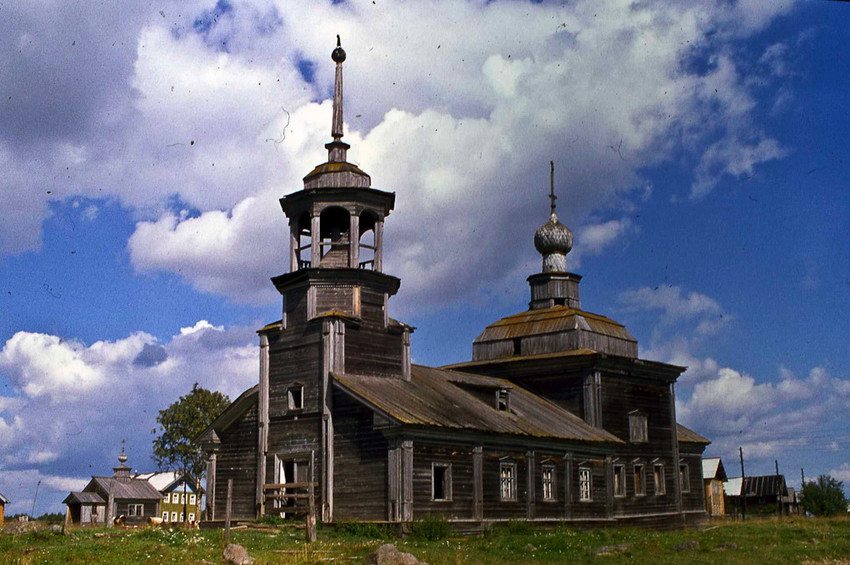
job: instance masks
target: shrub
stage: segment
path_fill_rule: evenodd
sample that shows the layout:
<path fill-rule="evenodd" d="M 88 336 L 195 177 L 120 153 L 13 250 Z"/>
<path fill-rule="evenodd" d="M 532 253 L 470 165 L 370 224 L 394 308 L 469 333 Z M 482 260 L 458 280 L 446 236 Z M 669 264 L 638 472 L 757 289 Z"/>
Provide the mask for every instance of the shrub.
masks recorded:
<path fill-rule="evenodd" d="M 336 525 L 336 531 L 345 536 L 375 539 L 385 539 L 389 537 L 389 532 L 386 526 L 382 524 L 371 523 L 367 522 L 341 522 Z"/>
<path fill-rule="evenodd" d="M 448 538 L 451 533 L 451 525 L 443 516 L 430 514 L 415 520 L 410 524 L 409 533 L 411 537 L 418 539 L 432 541 L 438 541 Z"/>

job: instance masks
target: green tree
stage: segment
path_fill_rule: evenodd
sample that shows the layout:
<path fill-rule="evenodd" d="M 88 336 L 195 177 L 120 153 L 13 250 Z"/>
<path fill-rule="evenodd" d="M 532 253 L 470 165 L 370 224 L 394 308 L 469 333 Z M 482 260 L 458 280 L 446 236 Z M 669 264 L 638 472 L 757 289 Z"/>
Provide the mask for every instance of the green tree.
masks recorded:
<path fill-rule="evenodd" d="M 803 497 L 803 506 L 806 511 L 816 516 L 829 516 L 846 513 L 848 509 L 848 501 L 843 489 L 843 482 L 828 475 L 820 475 L 816 480 L 805 484 L 802 491 Z"/>
<path fill-rule="evenodd" d="M 152 457 L 160 468 L 175 471 L 193 480 L 198 486 L 205 471 L 205 462 L 202 450 L 196 439 L 230 403 L 229 398 L 220 392 L 207 390 L 195 383 L 190 393 L 180 398 L 158 414 L 159 434 L 153 441 L 153 453 Z M 188 517 L 188 513 L 184 511 L 184 517 Z M 156 428 L 151 432 L 157 434 Z"/>

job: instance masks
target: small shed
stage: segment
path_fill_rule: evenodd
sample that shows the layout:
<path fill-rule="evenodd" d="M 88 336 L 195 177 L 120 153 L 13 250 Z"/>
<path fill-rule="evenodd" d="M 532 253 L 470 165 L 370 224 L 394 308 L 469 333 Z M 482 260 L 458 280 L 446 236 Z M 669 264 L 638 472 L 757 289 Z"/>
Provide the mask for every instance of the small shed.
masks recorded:
<path fill-rule="evenodd" d="M 770 514 L 778 512 L 784 505 L 785 499 L 788 495 L 788 489 L 784 475 L 772 475 L 730 478 L 724 486 L 724 491 L 733 507 L 736 514 L 742 511 L 746 503 L 746 514 Z"/>
<path fill-rule="evenodd" d="M 725 507 L 724 484 L 728 479 L 721 460 L 718 456 L 713 458 L 706 458 L 702 459 L 703 480 L 705 491 L 706 510 L 710 516 L 721 516 L 725 514 Z"/>
<path fill-rule="evenodd" d="M 0 494 L 0 523 L 4 523 L 5 509 L 5 505 L 9 503 L 9 501 L 1 492 Z"/>

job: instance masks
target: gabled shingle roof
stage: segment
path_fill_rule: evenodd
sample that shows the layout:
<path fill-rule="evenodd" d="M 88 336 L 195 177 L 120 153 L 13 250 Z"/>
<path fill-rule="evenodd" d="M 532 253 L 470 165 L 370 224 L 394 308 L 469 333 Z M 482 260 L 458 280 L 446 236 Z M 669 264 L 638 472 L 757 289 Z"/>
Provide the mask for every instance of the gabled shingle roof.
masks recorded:
<path fill-rule="evenodd" d="M 143 499 L 158 500 L 164 498 L 158 490 L 146 480 L 131 479 L 128 481 L 119 480 L 111 477 L 92 477 L 92 481 L 87 485 L 86 490 L 95 485 L 103 491 L 107 493 L 111 493 L 116 499 L 128 499 L 139 500 Z"/>
<path fill-rule="evenodd" d="M 105 504 L 106 501 L 98 494 L 94 492 L 72 492 L 63 500 L 63 504 L 77 503 L 84 504 Z"/>
<path fill-rule="evenodd" d="M 679 442 L 702 444 L 709 445 L 711 441 L 686 427 L 681 424 L 677 423 L 677 437 Z"/>
<path fill-rule="evenodd" d="M 606 431 L 591 426 L 572 413 L 506 380 L 447 370 L 414 365 L 411 370 L 411 381 L 396 378 L 334 373 L 335 384 L 368 406 L 402 424 L 428 426 L 524 436 L 595 442 L 622 443 L 620 439 Z M 498 389 L 509 389 L 511 393 L 511 413 L 500 411 L 495 407 L 495 394 Z"/>

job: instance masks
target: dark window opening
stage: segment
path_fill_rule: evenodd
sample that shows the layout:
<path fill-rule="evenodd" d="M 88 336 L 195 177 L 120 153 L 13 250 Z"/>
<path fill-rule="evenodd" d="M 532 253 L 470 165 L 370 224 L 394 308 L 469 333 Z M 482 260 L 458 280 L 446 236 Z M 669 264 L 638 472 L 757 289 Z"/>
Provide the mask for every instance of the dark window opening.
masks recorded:
<path fill-rule="evenodd" d="M 521 338 L 514 338 L 513 341 L 513 355 L 521 355 Z"/>
<path fill-rule="evenodd" d="M 509 391 L 506 389 L 500 389 L 497 394 L 497 408 L 499 411 L 508 412 L 510 411 L 510 400 Z"/>
<path fill-rule="evenodd" d="M 451 500 L 451 467 L 447 464 L 438 464 L 436 463 L 432 465 L 432 499 L 436 501 L 446 501 Z"/>
<path fill-rule="evenodd" d="M 290 410 L 299 409 L 303 409 L 303 386 L 296 386 L 288 389 L 288 407 Z"/>

